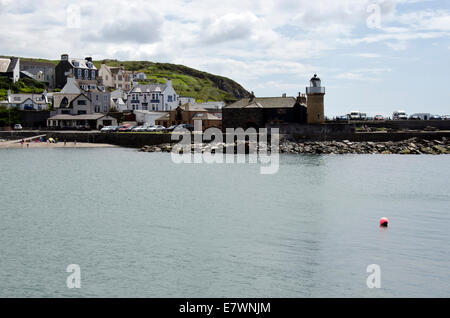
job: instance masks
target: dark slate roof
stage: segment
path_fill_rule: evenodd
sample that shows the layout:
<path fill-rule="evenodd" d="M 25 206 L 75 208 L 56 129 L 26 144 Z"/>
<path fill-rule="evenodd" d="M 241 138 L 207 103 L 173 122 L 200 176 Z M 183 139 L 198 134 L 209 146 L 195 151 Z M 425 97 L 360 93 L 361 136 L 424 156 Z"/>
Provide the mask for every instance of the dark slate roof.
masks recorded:
<path fill-rule="evenodd" d="M 296 103 L 296 98 L 292 97 L 260 97 L 258 98 L 256 97 L 252 99 L 250 98 L 245 98 L 238 101 L 229 105 L 224 107 L 224 108 L 228 109 L 233 108 L 293 108 Z"/>
<path fill-rule="evenodd" d="M 97 69 L 93 62 L 90 63 L 92 63 L 92 67 L 88 67 L 88 61 L 84 59 L 74 58 L 69 58 L 68 62 L 74 67 L 76 68 L 87 69 L 97 70 Z"/>
<path fill-rule="evenodd" d="M 158 91 L 163 92 L 166 90 L 167 86 L 167 84 L 154 84 L 144 85 L 140 84 L 136 86 L 129 92 L 132 93 L 139 93 L 154 92 Z"/>
<path fill-rule="evenodd" d="M 13 72 L 16 66 L 19 62 L 19 59 L 17 58 L 12 58 L 10 64 L 9 64 L 7 72 Z"/>

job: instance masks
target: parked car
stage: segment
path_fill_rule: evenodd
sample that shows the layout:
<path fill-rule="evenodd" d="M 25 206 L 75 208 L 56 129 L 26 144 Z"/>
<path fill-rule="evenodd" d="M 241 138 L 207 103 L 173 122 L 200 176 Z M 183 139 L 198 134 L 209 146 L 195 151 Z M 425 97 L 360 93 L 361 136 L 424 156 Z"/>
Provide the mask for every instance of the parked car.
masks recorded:
<path fill-rule="evenodd" d="M 124 130 L 128 132 L 134 131 L 132 130 L 137 127 L 139 126 L 134 125 L 130 125 L 129 127 Z"/>
<path fill-rule="evenodd" d="M 152 132 L 157 132 L 164 131 L 166 128 L 165 127 L 160 125 L 155 125 L 157 126 L 152 126 L 148 128 L 147 127 L 147 131 Z"/>
<path fill-rule="evenodd" d="M 393 112 L 393 120 L 407 120 L 408 118 L 408 117 L 405 111 L 401 110 L 400 110 Z"/>
<path fill-rule="evenodd" d="M 104 127 L 99 131 L 104 132 L 114 132 L 118 131 L 119 127 L 117 126 L 108 126 Z"/>
<path fill-rule="evenodd" d="M 351 121 L 352 120 L 360 120 L 361 118 L 361 113 L 358 111 L 351 111 L 349 115 L 348 115 Z"/>
<path fill-rule="evenodd" d="M 442 117 L 438 115 L 432 115 L 430 118 L 430 120 L 442 120 Z"/>
<path fill-rule="evenodd" d="M 14 126 L 14 130 L 23 130 L 23 128 L 21 124 L 15 124 Z"/>
<path fill-rule="evenodd" d="M 385 120 L 385 118 L 381 115 L 375 115 L 374 120 L 378 121 L 379 120 Z"/>
<path fill-rule="evenodd" d="M 173 125 L 167 128 L 166 129 L 165 131 L 167 132 L 171 132 L 175 130 L 175 128 L 179 125 Z"/>
<path fill-rule="evenodd" d="M 119 127 L 118 131 L 120 132 L 124 132 L 128 130 L 128 128 L 132 125 L 128 124 L 126 124 L 119 126 Z"/>
<path fill-rule="evenodd" d="M 421 120 L 421 118 L 417 115 L 411 115 L 409 118 L 409 120 Z"/>
<path fill-rule="evenodd" d="M 194 126 L 190 124 L 180 124 L 178 125 L 173 125 L 164 130 L 167 132 L 172 132 L 176 129 L 183 129 L 183 128 L 193 132 Z"/>
<path fill-rule="evenodd" d="M 450 120 L 450 115 L 446 115 L 442 116 L 442 119 L 445 120 Z"/>
<path fill-rule="evenodd" d="M 346 115 L 340 115 L 342 116 L 337 116 L 336 119 L 336 121 L 348 121 L 348 116 Z"/>
<path fill-rule="evenodd" d="M 138 126 L 134 128 L 131 130 L 134 132 L 142 132 L 146 131 L 146 126 Z"/>

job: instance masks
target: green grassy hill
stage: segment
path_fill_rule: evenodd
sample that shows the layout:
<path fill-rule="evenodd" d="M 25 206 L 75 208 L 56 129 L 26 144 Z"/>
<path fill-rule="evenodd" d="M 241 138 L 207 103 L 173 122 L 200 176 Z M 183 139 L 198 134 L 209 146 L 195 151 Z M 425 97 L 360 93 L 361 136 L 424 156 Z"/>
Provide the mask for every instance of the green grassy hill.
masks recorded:
<path fill-rule="evenodd" d="M 119 66 L 123 64 L 126 70 L 141 72 L 147 74 L 147 81 L 161 83 L 165 83 L 167 79 L 171 79 L 174 87 L 178 94 L 182 96 L 194 97 L 198 102 L 207 101 L 224 101 L 228 103 L 249 96 L 249 92 L 236 82 L 228 78 L 208 73 L 181 65 L 165 63 L 157 63 L 146 61 L 130 61 L 108 60 L 93 61 L 98 69 L 103 61 L 109 66 Z M 52 64 L 58 64 L 59 60 L 51 60 L 27 58 L 20 59 L 54 63 Z"/>
<path fill-rule="evenodd" d="M 211 74 L 181 65 L 165 63 L 156 63 L 145 61 L 131 61 L 103 60 L 109 66 L 120 66 L 122 63 L 127 71 L 128 70 L 145 73 L 149 81 L 160 83 L 165 83 L 167 79 L 171 79 L 174 87 L 179 95 L 193 97 L 198 101 L 222 101 L 231 102 L 241 98 L 249 96 L 249 92 L 236 82 L 228 78 Z M 95 61 L 94 63 L 99 69 L 103 61 Z"/>
<path fill-rule="evenodd" d="M 45 88 L 45 84 L 39 82 L 32 79 L 27 78 L 21 79 L 15 83 L 12 83 L 12 81 L 6 77 L 0 77 L 0 100 L 7 100 L 7 92 L 9 88 L 13 94 L 20 93 L 42 93 Z"/>

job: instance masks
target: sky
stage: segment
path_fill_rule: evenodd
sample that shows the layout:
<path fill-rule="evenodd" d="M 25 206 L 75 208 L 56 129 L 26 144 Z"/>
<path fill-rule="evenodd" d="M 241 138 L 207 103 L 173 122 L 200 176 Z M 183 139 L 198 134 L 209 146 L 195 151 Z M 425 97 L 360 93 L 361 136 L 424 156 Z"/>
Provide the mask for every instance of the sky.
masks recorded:
<path fill-rule="evenodd" d="M 420 112 L 445 115 L 450 114 L 450 0 L 255 0 L 224 0 L 220 1 L 184 0 L 117 1 L 111 0 L 86 1 L 46 0 L 0 0 L 0 55 L 5 55 L 57 59 L 65 52 L 74 57 L 92 56 L 96 60 L 107 58 L 123 60 L 145 60 L 180 64 L 231 78 L 258 96 L 297 96 L 299 92 L 304 93 L 313 74 L 317 73 L 326 89 L 325 110 L 327 116 L 342 115 L 356 109 L 371 115 L 380 114 L 390 116 L 394 110 L 404 110 L 409 114 Z"/>

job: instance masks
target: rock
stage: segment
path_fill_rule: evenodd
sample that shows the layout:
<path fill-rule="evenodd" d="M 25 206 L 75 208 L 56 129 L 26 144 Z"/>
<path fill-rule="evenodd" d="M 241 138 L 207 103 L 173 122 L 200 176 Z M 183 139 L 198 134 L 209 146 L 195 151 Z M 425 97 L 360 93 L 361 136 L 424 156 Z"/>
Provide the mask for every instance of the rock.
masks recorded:
<path fill-rule="evenodd" d="M 397 153 L 399 154 L 409 154 L 412 152 L 410 150 L 406 148 L 407 149 L 402 149 L 402 150 Z"/>

